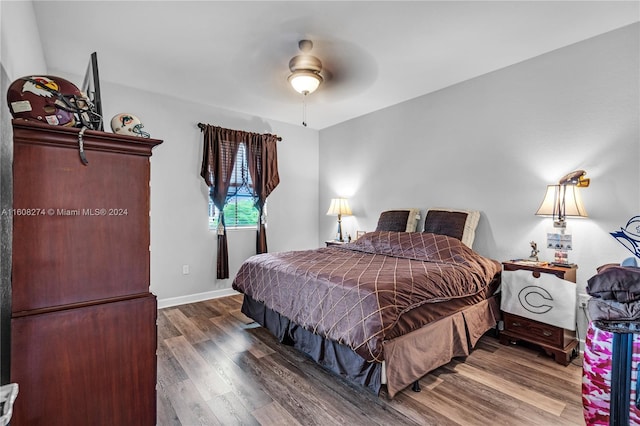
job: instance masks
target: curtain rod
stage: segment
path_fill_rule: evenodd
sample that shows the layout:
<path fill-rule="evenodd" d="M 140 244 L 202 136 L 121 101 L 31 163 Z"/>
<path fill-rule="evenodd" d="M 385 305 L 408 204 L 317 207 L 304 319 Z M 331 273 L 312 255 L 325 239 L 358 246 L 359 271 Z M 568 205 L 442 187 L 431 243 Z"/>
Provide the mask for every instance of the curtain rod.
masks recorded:
<path fill-rule="evenodd" d="M 198 123 L 197 126 L 202 130 L 204 130 L 207 125 L 202 123 Z M 270 136 L 275 136 L 278 141 L 282 141 L 282 138 L 276 135 L 266 134 Z M 245 132 L 248 133 L 253 133 L 251 132 Z"/>

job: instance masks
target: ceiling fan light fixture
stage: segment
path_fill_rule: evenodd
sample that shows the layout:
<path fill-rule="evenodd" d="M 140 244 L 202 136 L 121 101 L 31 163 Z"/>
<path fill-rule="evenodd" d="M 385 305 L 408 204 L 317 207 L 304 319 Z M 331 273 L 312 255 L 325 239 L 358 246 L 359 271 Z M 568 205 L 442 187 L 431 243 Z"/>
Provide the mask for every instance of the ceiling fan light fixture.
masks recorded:
<path fill-rule="evenodd" d="M 314 92 L 319 86 L 322 83 L 323 79 L 318 73 L 308 70 L 296 70 L 287 78 L 292 87 L 298 92 L 304 95 L 307 95 Z"/>
<path fill-rule="evenodd" d="M 298 92 L 304 95 L 307 95 L 314 92 L 324 80 L 320 74 L 322 70 L 322 62 L 316 57 L 310 54 L 313 44 L 310 40 L 300 40 L 298 45 L 303 54 L 292 57 L 289 63 L 289 68 L 292 73 L 288 78 L 289 84 Z"/>

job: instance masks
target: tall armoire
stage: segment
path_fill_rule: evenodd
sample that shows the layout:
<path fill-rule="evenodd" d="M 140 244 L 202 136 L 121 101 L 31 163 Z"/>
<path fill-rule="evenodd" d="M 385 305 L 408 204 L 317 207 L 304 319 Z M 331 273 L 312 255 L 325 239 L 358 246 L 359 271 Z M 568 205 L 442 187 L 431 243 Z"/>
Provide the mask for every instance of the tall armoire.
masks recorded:
<path fill-rule="evenodd" d="M 13 212 L 11 354 L 11 381 L 19 384 L 19 392 L 11 422 L 13 426 L 30 425 L 154 425 L 156 420 L 156 298 L 150 291 L 150 160 L 152 148 L 163 141 L 88 130 L 79 141 L 80 130 L 17 119 L 13 121 L 14 141 L 13 180 L 14 185 Z M 83 164 L 78 153 L 81 141 L 88 164 Z"/>

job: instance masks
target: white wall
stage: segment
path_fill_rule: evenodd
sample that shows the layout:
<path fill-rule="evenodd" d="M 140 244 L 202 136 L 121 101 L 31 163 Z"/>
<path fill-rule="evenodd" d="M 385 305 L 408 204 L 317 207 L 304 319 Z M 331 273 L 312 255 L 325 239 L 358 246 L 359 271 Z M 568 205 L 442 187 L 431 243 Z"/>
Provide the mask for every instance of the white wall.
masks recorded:
<path fill-rule="evenodd" d="M 33 73 L 46 73 L 47 70 L 32 1 L 0 1 L 0 60 L 11 82 L 22 76 Z M 5 92 L 3 91 L 0 104 L 4 105 Z"/>
<path fill-rule="evenodd" d="M 5 107 L 5 95 L 11 82 L 16 78 L 33 71 L 46 72 L 44 57 L 36 26 L 35 14 L 31 2 L 10 2 L 0 1 L 0 190 L 0 207 L 3 211 L 12 209 L 13 192 L 12 171 L 13 147 L 13 135 L 11 126 L 9 109 Z M 10 377 L 10 328 L 11 306 L 11 262 L 12 240 L 12 218 L 2 214 L 0 228 L 0 384 L 9 383 Z"/>
<path fill-rule="evenodd" d="M 216 280 L 216 235 L 208 230 L 207 213 L 208 199 L 207 187 L 199 176 L 202 153 L 202 134 L 197 126 L 198 122 L 253 132 L 278 134 L 284 139 L 277 145 L 281 183 L 269 197 L 267 235 L 269 251 L 314 248 L 318 240 L 318 131 L 197 104 L 108 82 L 109 76 L 101 73 L 104 116 L 107 121 L 105 128 L 109 129 L 108 121 L 118 112 L 136 113 L 143 121 L 146 129 L 155 138 L 164 140 L 163 144 L 154 149 L 151 161 L 151 291 L 158 296 L 160 307 L 208 298 L 230 292 L 231 280 Z M 31 2 L 0 2 L 2 49 L 0 58 L 10 80 L 32 73 L 46 73 L 63 77 L 79 85 L 83 76 L 66 74 L 54 69 L 47 70 Z M 243 261 L 255 253 L 255 231 L 228 231 L 230 273 L 232 278 Z M 189 265 L 190 274 L 182 275 L 183 265 Z M 10 135 L 3 138 L 3 144 L 11 144 Z"/>
<path fill-rule="evenodd" d="M 349 232 L 374 229 L 380 212 L 387 209 L 406 207 L 449 207 L 481 210 L 482 214 L 474 246 L 478 252 L 501 261 L 530 255 L 529 241 L 534 240 L 543 248 L 551 221 L 534 216 L 549 183 L 556 183 L 561 176 L 576 169 L 585 169 L 592 185 L 581 191 L 589 218 L 570 221 L 575 247 L 569 259 L 578 264 L 578 290 L 583 291 L 586 282 L 601 264 L 620 261 L 632 255 L 608 234 L 624 226 L 630 217 L 640 214 L 640 132 L 639 128 L 640 104 L 640 24 L 635 24 L 526 61 L 512 66 L 320 131 L 320 241 L 332 237 L 335 232 L 335 218 L 324 216 L 330 198 L 340 195 L 349 197 L 354 214 L 345 226 Z M 554 252 L 544 249 L 540 252 L 543 260 L 551 260 Z"/>

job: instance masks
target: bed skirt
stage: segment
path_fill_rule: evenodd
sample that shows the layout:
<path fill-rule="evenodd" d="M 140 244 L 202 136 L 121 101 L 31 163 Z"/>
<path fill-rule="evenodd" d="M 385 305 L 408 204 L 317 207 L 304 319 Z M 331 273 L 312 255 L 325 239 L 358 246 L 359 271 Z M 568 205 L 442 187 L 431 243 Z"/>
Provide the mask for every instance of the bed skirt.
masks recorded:
<path fill-rule="evenodd" d="M 321 366 L 353 383 L 359 384 L 377 395 L 382 385 L 386 384 L 389 398 L 393 398 L 395 394 L 419 379 L 432 370 L 447 363 L 454 357 L 467 356 L 483 334 L 495 327 L 500 316 L 497 295 L 427 325 L 408 334 L 384 342 L 384 363 L 368 362 L 347 346 L 314 334 L 248 296 L 244 295 L 242 312 L 270 331 L 283 344 L 292 346 L 308 356 Z"/>

